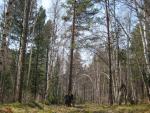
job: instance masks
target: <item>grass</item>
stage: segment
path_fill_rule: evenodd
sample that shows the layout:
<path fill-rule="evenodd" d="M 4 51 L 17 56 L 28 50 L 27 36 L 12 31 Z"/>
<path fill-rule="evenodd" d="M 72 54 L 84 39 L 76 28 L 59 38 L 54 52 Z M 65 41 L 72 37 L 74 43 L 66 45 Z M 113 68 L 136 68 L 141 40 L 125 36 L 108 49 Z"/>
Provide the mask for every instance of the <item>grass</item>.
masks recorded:
<path fill-rule="evenodd" d="M 59 106 L 54 105 L 46 106 L 48 105 L 38 104 L 38 106 L 36 102 L 36 104 L 31 106 L 31 104 L 26 104 L 12 103 L 14 104 L 10 104 L 0 105 L 0 113 L 150 113 L 150 104 L 146 104 L 132 105 L 122 105 L 120 106 L 116 105 L 112 106 L 104 105 L 91 104 L 77 105 L 74 107 L 68 107 L 61 105 L 57 105 Z M 7 111 L 8 107 L 11 111 Z"/>

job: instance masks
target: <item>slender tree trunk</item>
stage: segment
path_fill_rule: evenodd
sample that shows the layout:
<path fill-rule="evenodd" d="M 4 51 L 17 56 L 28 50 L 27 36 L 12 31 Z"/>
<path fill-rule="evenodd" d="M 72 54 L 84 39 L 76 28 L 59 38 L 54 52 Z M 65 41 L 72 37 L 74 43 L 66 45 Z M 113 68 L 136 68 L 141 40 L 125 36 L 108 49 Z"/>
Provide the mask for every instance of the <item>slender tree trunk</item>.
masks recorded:
<path fill-rule="evenodd" d="M 37 47 L 37 49 L 36 56 L 37 54 L 36 59 L 35 71 L 35 75 L 34 88 L 34 99 L 36 100 L 37 99 L 38 87 L 38 75 L 39 75 L 38 71 L 39 57 L 39 49 L 38 48 L 40 47 Z"/>
<path fill-rule="evenodd" d="M 59 4 L 59 0 L 56 0 L 53 5 L 53 12 L 54 10 L 53 15 L 53 25 L 52 23 L 53 31 L 52 29 L 51 34 L 52 36 L 50 40 L 49 38 L 50 42 L 50 46 L 46 49 L 48 49 L 47 54 L 47 62 L 46 66 L 47 64 L 47 68 L 46 71 L 47 69 L 46 76 L 46 89 L 45 98 L 47 98 L 50 85 L 50 79 L 53 74 L 53 70 L 54 62 L 56 56 L 55 47 L 54 48 L 55 44 L 55 41 L 57 37 L 57 23 L 56 23 L 58 18 L 59 12 L 58 13 Z"/>
<path fill-rule="evenodd" d="M 70 57 L 70 69 L 69 78 L 68 91 L 68 95 L 71 95 L 72 93 L 72 76 L 73 72 L 72 74 L 73 68 L 73 55 L 75 43 L 75 22 L 76 16 L 75 18 L 76 12 L 75 14 L 76 7 L 75 9 L 76 5 L 76 0 L 74 0 L 73 11 L 73 15 L 72 28 L 72 33 L 71 44 Z M 71 103 L 68 104 L 71 105 Z"/>
<path fill-rule="evenodd" d="M 48 69 L 49 65 L 48 67 L 49 63 L 49 46 L 48 44 L 46 56 L 47 57 L 46 60 L 46 85 L 45 90 L 46 88 L 45 93 L 45 100 L 46 100 L 48 96 L 49 84 L 49 78 Z"/>
<path fill-rule="evenodd" d="M 27 77 L 27 82 L 26 86 L 28 89 L 30 76 L 31 71 L 32 59 L 33 48 L 31 47 L 29 60 L 28 72 Z"/>
<path fill-rule="evenodd" d="M 110 19 L 109 15 L 110 17 L 109 12 L 109 0 L 105 0 L 106 10 L 106 16 L 107 26 L 107 30 L 108 44 L 108 50 L 109 64 L 109 104 L 112 105 L 113 105 L 113 90 L 112 92 L 113 87 L 112 74 L 112 69 L 110 68 L 112 68 L 111 64 L 112 66 L 111 59 L 111 47 L 110 32 Z"/>
<path fill-rule="evenodd" d="M 133 85 L 132 77 L 133 77 L 131 73 L 130 60 L 130 49 L 129 51 L 130 47 L 130 36 L 127 36 L 127 61 L 126 65 L 127 73 L 126 78 L 126 82 L 127 94 L 131 94 L 131 99 L 133 99 L 134 92 Z M 128 23 L 127 28 L 128 34 L 131 34 L 131 13 L 132 11 L 129 12 L 130 14 L 128 14 L 128 18 L 127 23 Z M 126 102 L 125 104 L 127 104 Z"/>
<path fill-rule="evenodd" d="M 115 26 L 114 24 L 115 28 L 114 27 L 115 31 L 114 29 L 115 33 L 116 45 L 116 55 L 115 53 L 116 59 L 116 74 L 115 72 L 116 78 L 115 77 L 116 81 L 116 85 L 115 88 L 116 86 L 116 91 L 114 92 L 115 94 L 115 101 L 118 102 L 118 98 L 119 94 L 118 96 L 119 91 L 118 93 L 119 86 L 121 85 L 120 82 L 120 78 L 121 80 L 120 76 L 120 72 L 119 61 L 120 63 L 119 58 L 119 48 L 120 50 L 119 43 L 119 30 L 117 29 L 119 29 L 117 25 L 116 18 L 116 0 L 113 0 L 114 4 L 114 19 L 115 23 L 114 21 Z"/>
<path fill-rule="evenodd" d="M 2 65 L 1 80 L 1 86 L 0 90 L 1 89 L 0 99 L 3 103 L 4 99 L 5 85 L 5 77 L 9 69 L 8 62 L 9 64 L 8 60 L 9 62 L 8 57 L 8 48 L 7 39 L 9 34 L 11 23 L 12 25 L 12 13 L 13 5 L 15 1 L 16 0 L 8 0 L 7 10 L 6 8 L 6 4 L 4 0 L 4 27 L 3 31 L 2 42 L 1 51 L 0 51 L 2 55 Z"/>
<path fill-rule="evenodd" d="M 144 26 L 144 30 L 143 28 L 144 31 L 145 39 L 147 39 L 147 58 L 148 56 L 147 60 L 148 58 L 148 63 L 146 64 L 147 66 L 146 65 L 147 69 L 147 85 L 148 89 L 147 90 L 147 94 L 150 102 L 150 38 L 149 34 L 150 28 L 150 1 L 148 0 L 144 0 L 144 19 L 145 17 Z"/>
<path fill-rule="evenodd" d="M 52 47 L 52 43 L 53 37 L 51 37 L 51 39 L 49 43 L 51 44 L 49 46 L 48 44 L 47 51 L 47 61 L 46 66 L 47 64 L 46 73 L 46 89 L 45 100 L 48 96 L 50 84 L 50 79 L 52 75 L 52 66 L 53 68 L 52 63 L 52 55 L 53 53 L 51 45 Z"/>
<path fill-rule="evenodd" d="M 27 90 L 29 86 L 29 82 L 31 70 L 32 60 L 33 48 L 33 44 L 32 44 L 31 44 L 30 54 L 29 61 L 28 70 L 27 79 L 26 86 Z M 39 16 L 37 16 L 34 22 L 34 23 L 32 31 L 33 35 L 32 40 L 31 42 L 33 43 L 33 39 L 35 38 L 35 27 L 38 17 Z"/>
<path fill-rule="evenodd" d="M 16 93 L 16 99 L 21 103 L 23 99 L 23 84 L 24 78 L 25 64 L 25 60 L 26 46 L 28 31 L 28 24 L 29 18 L 30 6 L 31 0 L 26 0 L 25 3 L 24 13 L 23 26 L 23 30 L 21 40 L 21 45 L 18 64 L 17 78 L 16 91 L 15 95 Z"/>
<path fill-rule="evenodd" d="M 147 95 L 149 99 L 150 102 L 150 86 L 148 81 L 150 77 L 149 78 L 150 71 L 150 67 L 149 63 L 150 65 L 149 60 L 150 62 L 149 58 L 149 54 L 148 49 L 149 51 L 148 42 L 147 35 L 146 31 L 147 33 L 146 29 L 147 23 L 146 17 L 147 18 L 145 13 L 147 12 L 145 11 L 144 9 L 143 14 L 144 19 L 141 17 L 137 2 L 135 1 L 137 0 L 134 0 L 135 5 L 136 9 L 136 11 L 139 21 L 140 31 L 142 42 L 144 55 L 146 66 L 145 65 L 144 68 L 146 67 L 146 70 L 144 69 L 143 74 L 144 80 L 146 87 Z M 147 7 L 146 6 L 147 4 L 145 3 L 149 1 L 145 0 L 144 0 L 145 10 Z M 146 71 L 146 73 L 144 72 Z"/>

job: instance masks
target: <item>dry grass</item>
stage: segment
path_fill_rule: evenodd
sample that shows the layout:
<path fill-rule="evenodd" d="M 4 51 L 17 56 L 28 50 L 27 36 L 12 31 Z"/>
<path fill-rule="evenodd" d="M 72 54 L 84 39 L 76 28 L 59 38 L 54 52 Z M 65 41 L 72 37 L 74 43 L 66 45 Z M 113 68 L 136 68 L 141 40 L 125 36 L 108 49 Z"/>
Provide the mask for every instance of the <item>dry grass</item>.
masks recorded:
<path fill-rule="evenodd" d="M 53 105 L 48 106 L 46 105 L 40 104 L 40 106 L 44 109 L 41 109 L 37 107 L 32 107 L 26 104 L 27 105 L 23 104 L 15 103 L 14 104 L 10 104 L 0 105 L 0 113 L 150 113 L 150 105 L 148 104 L 132 105 L 124 105 L 120 106 L 116 105 L 112 106 L 104 105 L 91 104 L 77 105 L 74 107 L 59 106 Z"/>

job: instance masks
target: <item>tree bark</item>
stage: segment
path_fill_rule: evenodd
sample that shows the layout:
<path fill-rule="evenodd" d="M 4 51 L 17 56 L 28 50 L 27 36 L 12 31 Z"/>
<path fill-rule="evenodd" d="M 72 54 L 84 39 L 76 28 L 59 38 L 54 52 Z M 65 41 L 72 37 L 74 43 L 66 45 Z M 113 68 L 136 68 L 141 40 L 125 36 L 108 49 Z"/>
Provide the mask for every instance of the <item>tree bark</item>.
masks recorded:
<path fill-rule="evenodd" d="M 35 77 L 34 81 L 35 79 L 34 84 L 34 99 L 36 100 L 37 99 L 38 87 L 38 75 L 39 75 L 38 71 L 39 57 L 39 50 L 37 46 L 36 59 L 35 72 Z"/>
<path fill-rule="evenodd" d="M 109 77 L 110 75 L 109 80 L 109 104 L 112 105 L 113 105 L 113 91 L 112 90 L 113 88 L 112 83 L 113 85 L 112 76 L 112 68 L 111 64 L 112 66 L 111 59 L 111 47 L 110 32 L 110 19 L 109 15 L 110 17 L 109 12 L 109 0 L 105 0 L 106 11 L 106 15 L 107 29 L 108 44 L 108 50 L 109 64 Z"/>
<path fill-rule="evenodd" d="M 76 0 L 74 0 L 73 9 L 73 15 L 72 28 L 72 33 L 71 44 L 70 57 L 70 69 L 69 78 L 68 91 L 68 95 L 72 94 L 72 77 L 73 63 L 73 57 L 74 53 L 73 55 L 75 43 L 75 17 L 76 19 L 75 15 L 75 11 L 76 7 L 75 9 Z"/>
<path fill-rule="evenodd" d="M 17 76 L 16 91 L 15 89 L 16 93 L 15 92 L 16 96 L 16 100 L 17 100 L 21 103 L 23 99 L 22 97 L 23 95 L 23 84 L 24 78 L 25 64 L 25 60 L 26 46 L 28 31 L 28 26 L 29 16 L 30 8 L 31 0 L 26 0 L 25 3 L 24 13 L 23 24 L 23 30 L 21 40 L 21 45 L 19 57 L 18 66 Z"/>
<path fill-rule="evenodd" d="M 13 5 L 15 1 L 16 0 L 9 0 L 8 3 L 7 9 L 6 10 L 6 5 L 4 2 L 4 26 L 2 40 L 1 50 L 0 51 L 2 55 L 2 64 L 1 79 L 1 84 L 0 82 L 1 88 L 0 88 L 1 90 L 0 99 L 3 103 L 4 97 L 4 92 L 5 82 L 4 84 L 6 73 L 7 73 L 9 69 L 7 68 L 9 68 L 8 65 L 9 65 L 8 62 L 9 64 L 8 60 L 9 62 L 8 55 L 8 48 L 7 39 L 9 34 L 11 23 L 12 25 L 12 13 Z"/>

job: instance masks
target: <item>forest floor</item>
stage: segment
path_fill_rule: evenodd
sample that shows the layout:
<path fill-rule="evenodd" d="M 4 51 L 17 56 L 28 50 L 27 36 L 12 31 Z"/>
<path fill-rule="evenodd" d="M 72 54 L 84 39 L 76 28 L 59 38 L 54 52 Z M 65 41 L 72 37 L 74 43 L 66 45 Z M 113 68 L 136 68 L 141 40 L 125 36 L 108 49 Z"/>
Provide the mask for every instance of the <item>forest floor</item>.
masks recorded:
<path fill-rule="evenodd" d="M 60 105 L 52 105 L 48 106 L 41 104 L 37 104 L 36 106 L 32 104 L 25 104 L 13 103 L 15 104 L 10 104 L 0 105 L 0 113 L 150 113 L 150 104 L 131 105 L 123 105 L 119 106 L 117 105 L 111 106 L 105 105 L 89 104 L 77 105 L 74 107 L 68 107 Z"/>

